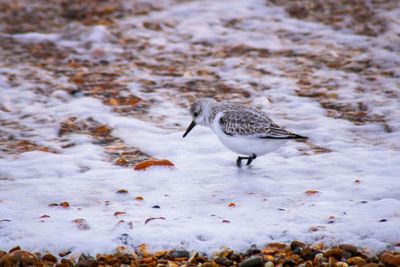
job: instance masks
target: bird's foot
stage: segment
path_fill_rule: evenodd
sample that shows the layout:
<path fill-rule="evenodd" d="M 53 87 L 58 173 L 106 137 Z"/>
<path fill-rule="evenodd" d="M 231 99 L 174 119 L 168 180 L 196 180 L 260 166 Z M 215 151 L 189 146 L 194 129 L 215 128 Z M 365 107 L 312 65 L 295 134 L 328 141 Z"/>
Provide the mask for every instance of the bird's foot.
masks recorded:
<path fill-rule="evenodd" d="M 246 167 L 247 166 L 249 166 L 253 160 L 257 158 L 256 154 L 253 153 L 252 155 L 247 157 L 243 157 L 239 156 L 237 159 L 236 164 L 237 162 L 237 167 L 241 168 L 241 162 L 243 159 L 247 159 Z"/>

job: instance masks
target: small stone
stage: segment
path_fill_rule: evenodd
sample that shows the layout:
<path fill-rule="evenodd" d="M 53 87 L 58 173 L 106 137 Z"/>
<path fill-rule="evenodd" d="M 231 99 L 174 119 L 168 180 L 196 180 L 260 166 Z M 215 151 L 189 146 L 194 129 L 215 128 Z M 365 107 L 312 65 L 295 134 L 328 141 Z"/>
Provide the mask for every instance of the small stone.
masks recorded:
<path fill-rule="evenodd" d="M 57 263 L 58 260 L 57 257 L 53 256 L 55 255 L 49 254 L 45 254 L 42 258 L 43 261 L 49 261 L 47 262 Z"/>
<path fill-rule="evenodd" d="M 139 163 L 134 167 L 134 170 L 145 170 L 148 168 L 152 166 L 162 166 L 173 167 L 174 165 L 173 163 L 168 160 L 164 159 L 165 160 L 146 160 Z"/>
<path fill-rule="evenodd" d="M 71 205 L 67 202 L 62 202 L 58 204 L 60 206 L 64 208 L 67 208 Z"/>
<path fill-rule="evenodd" d="M 331 257 L 332 257 L 339 261 L 342 259 L 343 255 L 343 251 L 340 249 L 331 249 L 329 250 L 324 253 L 324 257 L 328 258 Z"/>
<path fill-rule="evenodd" d="M 159 205 L 155 205 L 151 208 L 160 209 L 160 206 Z"/>
<path fill-rule="evenodd" d="M 167 266 L 170 267 L 179 267 L 179 264 L 175 262 L 171 261 L 168 261 Z"/>
<path fill-rule="evenodd" d="M 276 248 L 281 249 L 285 248 L 286 246 L 285 244 L 279 243 L 268 243 L 267 246 L 268 247 Z"/>
<path fill-rule="evenodd" d="M 343 257 L 346 259 L 348 259 L 352 257 L 353 256 L 350 252 L 346 251 L 343 251 Z"/>
<path fill-rule="evenodd" d="M 297 241 L 292 241 L 290 245 L 291 250 L 293 250 L 298 247 L 306 247 L 307 245 L 305 243 Z"/>
<path fill-rule="evenodd" d="M 270 261 L 266 262 L 268 263 L 265 263 L 264 267 L 274 267 L 274 263 Z"/>
<path fill-rule="evenodd" d="M 60 258 L 61 257 L 63 257 L 68 255 L 73 251 L 67 250 L 65 250 L 59 253 Z"/>
<path fill-rule="evenodd" d="M 302 259 L 307 261 L 308 260 L 314 259 L 313 258 L 313 252 L 311 248 L 307 247 L 303 249 L 302 248 L 300 255 Z"/>
<path fill-rule="evenodd" d="M 388 264 L 390 258 L 391 259 L 393 256 L 393 254 L 389 252 L 385 252 L 381 255 L 381 259 L 382 263 L 387 264 Z"/>
<path fill-rule="evenodd" d="M 199 252 L 197 251 L 192 251 L 189 256 L 188 263 L 193 264 L 197 261 L 196 260 L 199 256 Z"/>
<path fill-rule="evenodd" d="M 72 259 L 68 259 L 64 258 L 62 260 L 61 258 L 61 263 L 71 266 L 75 266 L 75 264 L 73 260 Z"/>
<path fill-rule="evenodd" d="M 9 252 L 10 253 L 17 250 L 21 250 L 21 247 L 20 246 L 16 246 L 16 247 L 10 249 Z"/>
<path fill-rule="evenodd" d="M 177 250 L 179 251 L 174 251 L 171 256 L 174 258 L 189 258 L 190 254 L 189 251 L 185 250 Z"/>
<path fill-rule="evenodd" d="M 260 254 L 261 252 L 261 250 L 254 246 L 250 248 L 247 250 L 247 255 L 251 256 L 256 254 Z"/>
<path fill-rule="evenodd" d="M 216 263 L 220 265 L 227 266 L 229 266 L 233 265 L 234 262 L 233 261 L 228 259 L 224 257 L 218 257 L 213 261 Z"/>
<path fill-rule="evenodd" d="M 107 264 L 111 265 L 118 264 L 120 263 L 119 259 L 118 259 L 113 255 L 108 255 L 104 256 L 104 259 Z"/>
<path fill-rule="evenodd" d="M 323 259 L 324 257 L 323 253 L 317 253 L 316 255 L 315 253 L 314 261 L 318 262 L 319 261 Z"/>
<path fill-rule="evenodd" d="M 129 255 L 130 253 L 128 249 L 126 247 L 122 246 L 119 246 L 116 248 L 115 255 L 118 257 L 126 255 Z"/>
<path fill-rule="evenodd" d="M 153 262 L 153 257 L 145 257 L 140 260 L 144 263 L 149 264 Z"/>
<path fill-rule="evenodd" d="M 233 252 L 230 248 L 226 247 L 223 247 L 219 249 L 213 253 L 213 256 L 216 257 L 226 257 Z"/>
<path fill-rule="evenodd" d="M 255 256 L 245 260 L 239 264 L 239 267 L 262 267 L 264 265 L 264 261 L 262 257 L 259 256 Z"/>
<path fill-rule="evenodd" d="M 368 262 L 375 263 L 379 263 L 380 261 L 378 257 L 379 256 L 374 255 L 374 256 L 369 257 L 367 261 Z"/>
<path fill-rule="evenodd" d="M 88 254 L 83 253 L 79 256 L 78 260 L 78 264 L 76 264 L 76 267 L 92 267 L 97 266 L 97 264 L 96 259 L 92 256 Z"/>
<path fill-rule="evenodd" d="M 353 265 L 362 266 L 366 264 L 366 262 L 363 258 L 359 257 L 354 257 L 350 258 L 347 260 L 348 264 Z"/>
<path fill-rule="evenodd" d="M 0 266 L 21 266 L 34 265 L 37 260 L 37 257 L 33 254 L 27 251 L 21 250 L 14 250 L 1 258 L 0 261 Z"/>
<path fill-rule="evenodd" d="M 274 257 L 271 255 L 264 255 L 264 259 L 267 261 L 274 261 Z"/>
<path fill-rule="evenodd" d="M 300 247 L 296 247 L 296 248 L 292 250 L 294 254 L 301 255 L 301 254 L 303 250 L 304 249 Z"/>
<path fill-rule="evenodd" d="M 274 254 L 279 251 L 277 250 L 279 249 L 273 248 L 264 248 L 263 250 L 262 248 L 262 253 L 265 254 Z"/>
<path fill-rule="evenodd" d="M 400 266 L 400 255 L 396 255 L 394 256 L 388 260 L 388 264 L 391 265 L 396 266 Z"/>
<path fill-rule="evenodd" d="M 162 258 L 163 256 L 167 254 L 167 251 L 159 251 L 155 253 L 154 256 L 158 258 Z"/>
<path fill-rule="evenodd" d="M 128 192 L 128 191 L 124 189 L 120 189 L 122 190 L 117 191 L 117 193 L 122 194 L 127 194 Z"/>
<path fill-rule="evenodd" d="M 231 255 L 230 253 L 229 259 L 230 259 L 238 263 L 239 261 L 240 263 L 243 259 L 242 255 L 239 253 L 232 253 Z"/>
<path fill-rule="evenodd" d="M 3 256 L 7 255 L 7 252 L 2 250 L 0 250 L 0 260 Z"/>
<path fill-rule="evenodd" d="M 282 265 L 282 267 L 293 267 L 297 265 L 296 262 L 292 261 L 294 260 L 287 259 L 289 260 L 285 260 Z"/>

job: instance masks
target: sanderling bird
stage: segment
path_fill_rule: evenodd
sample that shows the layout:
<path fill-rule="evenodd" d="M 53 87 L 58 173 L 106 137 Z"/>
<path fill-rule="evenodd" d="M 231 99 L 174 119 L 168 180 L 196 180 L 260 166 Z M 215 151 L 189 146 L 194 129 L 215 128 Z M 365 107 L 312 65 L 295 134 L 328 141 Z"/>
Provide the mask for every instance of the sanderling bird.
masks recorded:
<path fill-rule="evenodd" d="M 226 147 L 240 155 L 247 155 L 238 157 L 236 163 L 239 168 L 241 167 L 241 161 L 247 159 L 247 166 L 257 157 L 272 151 L 278 148 L 285 142 L 290 139 L 306 139 L 308 138 L 285 130 L 273 122 L 266 113 L 258 109 L 245 106 L 241 104 L 218 102 L 211 98 L 203 98 L 194 102 L 189 110 L 193 120 L 182 137 L 184 137 L 197 125 L 201 125 L 210 127 Z"/>

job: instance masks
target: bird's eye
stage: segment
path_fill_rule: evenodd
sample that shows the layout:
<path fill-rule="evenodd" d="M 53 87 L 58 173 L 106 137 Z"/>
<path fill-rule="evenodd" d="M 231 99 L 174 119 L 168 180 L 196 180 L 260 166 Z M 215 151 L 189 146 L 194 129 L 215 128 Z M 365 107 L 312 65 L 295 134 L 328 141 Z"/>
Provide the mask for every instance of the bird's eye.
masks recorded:
<path fill-rule="evenodd" d="M 197 114 L 199 113 L 195 112 L 193 113 L 194 117 L 197 117 L 199 115 Z"/>

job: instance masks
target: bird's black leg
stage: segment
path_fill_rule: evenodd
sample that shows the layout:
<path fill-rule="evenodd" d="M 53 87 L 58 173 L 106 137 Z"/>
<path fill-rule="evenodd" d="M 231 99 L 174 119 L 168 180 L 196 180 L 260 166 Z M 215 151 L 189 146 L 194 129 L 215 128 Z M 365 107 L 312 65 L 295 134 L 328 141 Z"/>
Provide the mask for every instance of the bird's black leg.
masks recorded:
<path fill-rule="evenodd" d="M 248 157 L 248 160 L 246 165 L 248 165 L 246 166 L 250 165 L 253 160 L 257 158 L 256 154 L 253 153 L 252 156 Z"/>
<path fill-rule="evenodd" d="M 243 157 L 239 156 L 237 159 L 236 164 L 237 162 L 237 167 L 241 168 L 241 161 L 244 159 L 248 159 L 248 157 Z"/>
<path fill-rule="evenodd" d="M 256 157 L 256 154 L 253 153 L 251 156 L 247 157 L 243 157 L 239 156 L 236 163 L 237 163 L 237 167 L 241 168 L 239 167 L 241 167 L 241 162 L 243 159 L 247 159 L 247 161 L 246 166 L 250 165 L 253 160 L 256 159 L 257 155 Z"/>

